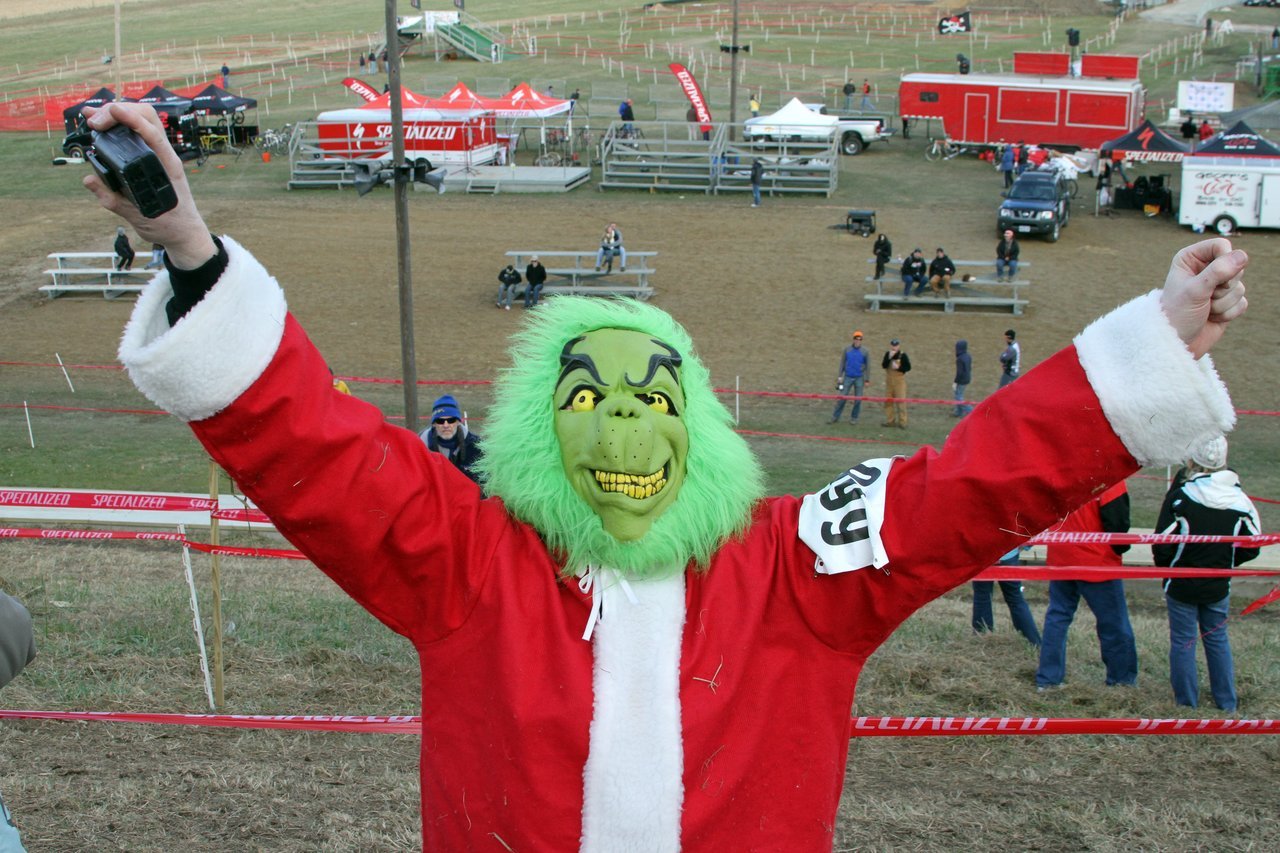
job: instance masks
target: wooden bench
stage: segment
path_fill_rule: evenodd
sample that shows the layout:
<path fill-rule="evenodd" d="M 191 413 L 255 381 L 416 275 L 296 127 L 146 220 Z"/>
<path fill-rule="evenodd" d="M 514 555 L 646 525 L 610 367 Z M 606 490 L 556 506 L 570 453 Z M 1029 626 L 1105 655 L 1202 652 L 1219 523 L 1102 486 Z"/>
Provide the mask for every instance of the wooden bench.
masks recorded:
<path fill-rule="evenodd" d="M 654 292 L 648 278 L 655 272 L 650 262 L 659 254 L 654 251 L 627 251 L 628 264 L 625 272 L 619 268 L 620 259 L 615 258 L 612 272 L 595 269 L 596 251 L 548 251 L 515 250 L 504 253 L 523 278 L 529 259 L 537 255 L 547 271 L 548 279 L 542 290 L 544 296 L 556 294 L 626 296 L 642 300 L 648 300 Z M 522 296 L 526 285 L 522 282 L 517 288 L 517 296 Z"/>
<path fill-rule="evenodd" d="M 139 293 L 156 272 L 146 269 L 116 270 L 114 266 L 115 252 L 65 252 L 48 254 L 48 258 L 54 261 L 55 267 L 43 271 L 52 277 L 52 283 L 41 286 L 39 290 L 52 299 L 65 293 L 82 292 L 100 292 L 106 299 L 114 299 L 126 293 Z"/>
<path fill-rule="evenodd" d="M 931 308 L 940 307 L 944 313 L 955 313 L 958 308 L 999 309 L 1011 311 L 1012 315 L 1021 316 L 1029 301 L 1021 296 L 1021 290 L 1032 283 L 1025 279 L 998 281 L 992 276 L 971 276 L 968 281 L 963 280 L 960 270 L 965 267 L 984 267 L 994 271 L 994 261 L 952 260 L 958 271 L 950 283 L 951 297 L 936 295 L 929 290 L 919 296 L 904 296 L 898 289 L 901 284 L 900 268 L 902 260 L 898 259 L 892 273 L 886 267 L 886 276 L 881 280 L 869 275 L 866 280 L 876 284 L 876 292 L 866 294 L 864 298 L 870 311 L 880 311 L 886 306 L 893 306 L 897 309 Z M 1019 269 L 1030 266 L 1030 262 L 1020 262 Z M 868 261 L 874 263 L 874 257 Z"/>

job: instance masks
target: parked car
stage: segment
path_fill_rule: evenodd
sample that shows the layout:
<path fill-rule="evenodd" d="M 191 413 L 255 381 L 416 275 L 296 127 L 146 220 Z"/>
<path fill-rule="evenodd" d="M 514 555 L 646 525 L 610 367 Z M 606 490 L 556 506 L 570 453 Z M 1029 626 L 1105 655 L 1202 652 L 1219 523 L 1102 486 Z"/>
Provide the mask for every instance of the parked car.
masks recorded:
<path fill-rule="evenodd" d="M 199 128 L 197 116 L 190 113 L 175 117 L 161 112 L 168 139 L 181 159 L 194 159 L 199 153 Z M 92 134 L 86 123 L 85 116 L 77 116 L 75 126 L 64 138 L 62 145 L 63 154 L 68 157 L 82 159 L 92 145 Z"/>
<path fill-rule="evenodd" d="M 1061 229 L 1067 225 L 1070 217 L 1070 190 L 1066 182 L 1056 169 L 1027 170 L 1016 179 L 1012 187 L 1005 194 L 998 213 L 997 233 L 1002 234 L 1007 228 L 1018 234 L 1044 234 L 1049 242 L 1056 242 L 1059 238 Z"/>

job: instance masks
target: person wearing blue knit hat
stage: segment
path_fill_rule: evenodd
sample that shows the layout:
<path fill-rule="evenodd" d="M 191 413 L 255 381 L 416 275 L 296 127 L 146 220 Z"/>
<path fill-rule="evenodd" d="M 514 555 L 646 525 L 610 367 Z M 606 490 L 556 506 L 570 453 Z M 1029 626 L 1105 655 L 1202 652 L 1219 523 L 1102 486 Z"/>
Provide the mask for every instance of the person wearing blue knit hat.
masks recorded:
<path fill-rule="evenodd" d="M 430 426 L 420 432 L 420 436 L 430 451 L 443 454 L 465 475 L 473 481 L 479 483 L 478 475 L 473 468 L 483 454 L 479 441 L 479 436 L 469 431 L 456 400 L 452 395 L 445 395 L 436 399 L 432 405 Z"/>

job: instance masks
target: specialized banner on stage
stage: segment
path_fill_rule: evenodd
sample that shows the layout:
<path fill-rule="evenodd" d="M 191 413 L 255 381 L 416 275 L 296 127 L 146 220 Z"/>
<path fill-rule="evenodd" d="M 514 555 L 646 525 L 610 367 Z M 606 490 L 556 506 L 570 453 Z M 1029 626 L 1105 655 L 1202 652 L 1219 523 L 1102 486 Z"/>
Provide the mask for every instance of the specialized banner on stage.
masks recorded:
<path fill-rule="evenodd" d="M 699 129 L 704 133 L 710 131 L 712 124 L 712 119 L 709 109 L 698 84 L 692 73 L 680 63 L 670 63 L 669 68 L 676 77 L 686 95 L 696 112 Z"/>

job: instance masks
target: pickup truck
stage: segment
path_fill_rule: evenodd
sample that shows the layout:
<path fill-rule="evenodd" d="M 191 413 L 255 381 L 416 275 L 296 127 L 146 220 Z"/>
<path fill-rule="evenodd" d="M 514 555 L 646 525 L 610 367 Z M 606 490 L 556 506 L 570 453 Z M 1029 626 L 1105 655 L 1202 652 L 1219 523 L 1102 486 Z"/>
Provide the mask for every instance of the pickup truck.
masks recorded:
<path fill-rule="evenodd" d="M 841 152 L 851 156 L 858 154 L 873 141 L 887 141 L 895 131 L 887 128 L 882 117 L 828 112 L 825 105 L 808 105 L 821 114 L 834 115 L 839 121 L 838 126 Z"/>
<path fill-rule="evenodd" d="M 852 156 L 861 153 L 865 147 L 875 141 L 888 140 L 894 132 L 885 128 L 882 118 L 831 114 L 839 122 L 836 126 L 840 149 L 844 154 Z M 807 124 L 803 122 L 777 124 L 764 121 L 765 117 L 748 119 L 744 124 L 744 138 L 762 140 L 786 139 L 797 140 L 829 138 L 829 129 L 824 126 Z M 823 115 L 829 115 L 824 104 L 804 104 L 811 112 Z"/>

